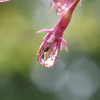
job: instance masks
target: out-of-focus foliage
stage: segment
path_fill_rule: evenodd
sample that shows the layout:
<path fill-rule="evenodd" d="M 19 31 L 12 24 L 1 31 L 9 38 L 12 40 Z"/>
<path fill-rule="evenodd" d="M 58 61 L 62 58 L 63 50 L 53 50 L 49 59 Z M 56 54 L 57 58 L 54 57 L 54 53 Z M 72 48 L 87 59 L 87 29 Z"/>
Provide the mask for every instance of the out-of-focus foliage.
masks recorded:
<path fill-rule="evenodd" d="M 71 22 L 65 32 L 63 37 L 67 40 L 69 53 L 64 50 L 60 52 L 57 63 L 52 69 L 47 69 L 42 66 L 38 64 L 36 56 L 39 47 L 42 41 L 42 39 L 45 35 L 45 33 L 35 35 L 36 31 L 37 31 L 43 28 L 52 28 L 56 23 L 59 18 L 56 15 L 54 9 L 49 14 L 47 11 L 49 6 L 50 0 L 10 0 L 10 2 L 0 3 L 0 100 L 57 100 L 100 100 L 100 43 L 100 24 L 99 26 L 100 20 L 100 6 L 99 8 L 100 0 L 83 0 L 82 7 L 78 6 L 75 11 Z"/>
<path fill-rule="evenodd" d="M 27 69 L 31 60 L 35 61 L 36 52 L 35 54 L 36 50 L 37 44 L 36 46 L 37 41 L 35 33 L 34 28 L 33 29 L 34 23 L 33 24 L 32 20 L 34 9 L 33 5 L 30 3 L 36 4 L 35 1 L 22 1 L 18 0 L 14 1 L 12 0 L 12 1 L 5 3 L 1 3 L 0 6 L 0 71 L 1 73 L 5 73 L 10 70 L 13 72 L 13 71 L 17 71 L 17 72 L 25 75 L 26 73 L 27 75 Z"/>

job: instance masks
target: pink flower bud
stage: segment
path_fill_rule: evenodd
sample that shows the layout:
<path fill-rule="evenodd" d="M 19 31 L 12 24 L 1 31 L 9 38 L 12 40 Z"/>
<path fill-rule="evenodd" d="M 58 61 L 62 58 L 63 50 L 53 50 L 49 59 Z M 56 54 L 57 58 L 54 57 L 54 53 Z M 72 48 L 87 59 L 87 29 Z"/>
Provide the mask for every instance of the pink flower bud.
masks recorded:
<path fill-rule="evenodd" d="M 44 67 L 50 68 L 54 66 L 57 60 L 57 59 L 60 49 L 62 50 L 63 48 L 63 46 L 68 53 L 68 50 L 67 43 L 62 37 L 64 31 L 67 27 L 71 19 L 73 11 L 75 10 L 75 8 L 79 2 L 81 0 L 52 0 L 50 4 L 50 10 L 53 5 L 54 7 L 55 8 L 57 13 L 60 17 L 59 21 L 58 22 L 51 30 L 49 29 L 44 29 L 37 32 L 38 33 L 47 32 L 47 34 L 43 39 L 43 41 L 41 45 L 37 54 L 37 59 L 41 65 L 46 66 Z"/>

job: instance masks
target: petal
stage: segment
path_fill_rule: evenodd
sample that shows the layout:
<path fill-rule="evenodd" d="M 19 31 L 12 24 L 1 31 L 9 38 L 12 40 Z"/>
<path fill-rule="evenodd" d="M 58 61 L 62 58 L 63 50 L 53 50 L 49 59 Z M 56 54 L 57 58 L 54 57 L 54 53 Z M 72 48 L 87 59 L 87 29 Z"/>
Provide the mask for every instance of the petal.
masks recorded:
<path fill-rule="evenodd" d="M 53 42 L 55 39 L 55 35 L 53 33 L 47 41 L 48 42 Z"/>
<path fill-rule="evenodd" d="M 51 31 L 51 29 L 43 29 L 41 30 L 36 32 L 36 34 L 39 33 L 47 32 L 50 33 Z"/>
<path fill-rule="evenodd" d="M 8 0 L 0 0 L 0 2 L 6 2 L 10 0 Z"/>
<path fill-rule="evenodd" d="M 53 29 L 43 29 L 41 30 L 36 32 L 36 34 L 39 33 L 48 32 L 47 35 L 42 39 L 44 40 L 48 40 L 53 32 L 55 30 Z"/>
<path fill-rule="evenodd" d="M 63 46 L 62 41 L 60 45 L 61 50 L 62 52 Z"/>
<path fill-rule="evenodd" d="M 82 0 L 80 0 L 79 4 L 81 7 L 82 4 Z"/>
<path fill-rule="evenodd" d="M 68 49 L 66 39 L 65 41 L 62 37 L 61 41 L 61 45 L 60 46 L 62 51 L 63 48 L 63 46 L 68 53 Z"/>

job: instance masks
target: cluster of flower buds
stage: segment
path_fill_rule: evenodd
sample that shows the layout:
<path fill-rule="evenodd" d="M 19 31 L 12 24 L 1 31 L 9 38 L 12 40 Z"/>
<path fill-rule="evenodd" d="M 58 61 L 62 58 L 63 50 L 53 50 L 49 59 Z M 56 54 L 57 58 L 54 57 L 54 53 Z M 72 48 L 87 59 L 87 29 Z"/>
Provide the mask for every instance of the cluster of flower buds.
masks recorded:
<path fill-rule="evenodd" d="M 57 24 L 51 29 L 43 29 L 37 32 L 38 33 L 47 32 L 47 34 L 43 39 L 43 41 L 38 51 L 37 55 L 37 59 L 39 63 L 45 67 L 50 68 L 52 68 L 55 64 L 57 60 L 58 55 L 60 50 L 64 49 L 63 48 L 63 46 L 68 53 L 68 49 L 66 39 L 65 41 L 62 37 L 64 31 L 67 27 L 71 19 L 73 12 L 80 1 L 81 3 L 81 0 L 52 0 L 50 4 L 49 10 L 50 12 L 50 9 L 54 7 L 58 16 L 60 16 L 60 18 Z"/>

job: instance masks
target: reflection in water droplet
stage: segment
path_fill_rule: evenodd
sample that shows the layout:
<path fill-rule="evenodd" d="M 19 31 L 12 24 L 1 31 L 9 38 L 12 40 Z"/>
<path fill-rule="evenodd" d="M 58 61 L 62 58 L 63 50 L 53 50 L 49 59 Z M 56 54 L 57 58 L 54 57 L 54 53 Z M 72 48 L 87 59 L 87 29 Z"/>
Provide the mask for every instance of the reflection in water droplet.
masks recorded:
<path fill-rule="evenodd" d="M 50 51 L 48 54 L 48 52 L 44 52 L 44 53 L 41 60 L 41 64 L 44 66 L 49 67 L 54 65 L 55 63 L 56 58 L 57 59 L 58 52 L 57 51 L 59 50 L 56 50 L 55 54 L 54 51 Z"/>

